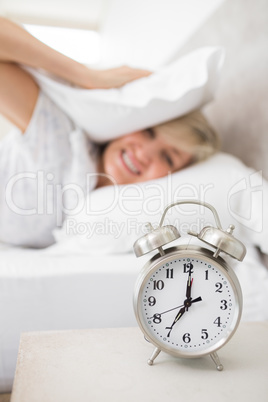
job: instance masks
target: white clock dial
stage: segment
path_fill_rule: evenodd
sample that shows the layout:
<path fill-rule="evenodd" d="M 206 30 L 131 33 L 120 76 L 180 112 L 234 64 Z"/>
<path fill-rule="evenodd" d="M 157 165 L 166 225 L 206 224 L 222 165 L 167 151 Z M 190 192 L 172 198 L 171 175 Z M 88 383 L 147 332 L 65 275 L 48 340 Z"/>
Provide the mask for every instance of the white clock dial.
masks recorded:
<path fill-rule="evenodd" d="M 223 266 L 216 261 L 199 253 L 185 251 L 183 255 L 179 253 L 175 256 L 167 256 L 153 266 L 143 278 L 138 297 L 138 317 L 146 337 L 163 350 L 185 357 L 200 356 L 214 351 L 222 346 L 227 340 L 238 324 L 241 313 L 240 304 L 237 300 L 242 298 L 237 292 L 237 285 L 240 292 L 239 284 L 235 283 L 236 278 L 231 276 Z"/>

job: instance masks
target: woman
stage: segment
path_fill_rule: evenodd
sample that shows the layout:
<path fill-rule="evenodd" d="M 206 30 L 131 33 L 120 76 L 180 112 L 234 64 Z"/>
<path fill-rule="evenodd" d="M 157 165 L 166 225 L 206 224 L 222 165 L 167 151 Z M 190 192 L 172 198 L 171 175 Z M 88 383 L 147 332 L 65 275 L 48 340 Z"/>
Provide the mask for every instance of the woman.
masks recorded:
<path fill-rule="evenodd" d="M 89 89 L 119 87 L 130 81 L 149 75 L 148 71 L 123 67 L 102 71 L 92 70 L 53 50 L 40 42 L 19 26 L 0 17 L 0 112 L 12 122 L 20 130 L 5 138 L 0 147 L 0 178 L 2 186 L 0 197 L 0 240 L 18 245 L 43 246 L 53 243 L 51 231 L 62 223 L 58 218 L 58 210 L 64 210 L 66 214 L 73 209 L 77 200 L 78 186 L 85 195 L 93 189 L 113 184 L 126 184 L 155 179 L 176 171 L 213 153 L 218 147 L 217 137 L 200 112 L 194 112 L 179 119 L 120 137 L 102 147 L 98 147 L 88 140 L 88 136 L 76 127 L 69 117 L 64 114 L 47 96 L 42 93 L 33 78 L 21 68 L 20 64 L 43 69 L 78 86 Z M 60 201 L 55 199 L 55 189 L 63 185 Z M 39 203 L 41 193 L 43 201 L 41 209 Z M 91 176 L 90 185 L 88 181 L 88 172 Z M 45 239 L 45 232 L 51 234 Z M 48 189 L 52 195 L 47 197 Z"/>

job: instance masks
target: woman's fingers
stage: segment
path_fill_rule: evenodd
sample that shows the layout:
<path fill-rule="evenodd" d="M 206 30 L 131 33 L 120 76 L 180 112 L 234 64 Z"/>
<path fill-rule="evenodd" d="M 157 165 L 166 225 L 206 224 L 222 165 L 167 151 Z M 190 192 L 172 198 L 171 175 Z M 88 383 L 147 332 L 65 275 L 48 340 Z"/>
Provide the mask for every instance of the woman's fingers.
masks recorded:
<path fill-rule="evenodd" d="M 89 84 L 87 84 L 83 87 L 92 89 L 103 88 L 101 89 L 117 88 L 122 86 L 131 81 L 145 77 L 150 76 L 151 72 L 147 70 L 133 68 L 126 66 L 121 66 L 123 67 L 114 68 L 106 70 L 89 70 L 88 75 L 89 73 Z"/>

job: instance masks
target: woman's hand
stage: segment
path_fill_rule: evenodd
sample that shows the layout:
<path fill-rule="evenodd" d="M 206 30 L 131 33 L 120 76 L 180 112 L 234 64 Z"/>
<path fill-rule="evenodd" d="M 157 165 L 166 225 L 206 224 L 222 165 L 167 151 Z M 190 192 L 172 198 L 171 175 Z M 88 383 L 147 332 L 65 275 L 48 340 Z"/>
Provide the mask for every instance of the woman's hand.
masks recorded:
<path fill-rule="evenodd" d="M 152 73 L 146 70 L 133 68 L 126 66 L 119 67 L 105 70 L 89 70 L 85 75 L 84 79 L 82 78 L 80 85 L 81 87 L 89 89 L 100 89 L 117 88 L 122 86 L 127 83 L 137 79 L 149 76 Z"/>

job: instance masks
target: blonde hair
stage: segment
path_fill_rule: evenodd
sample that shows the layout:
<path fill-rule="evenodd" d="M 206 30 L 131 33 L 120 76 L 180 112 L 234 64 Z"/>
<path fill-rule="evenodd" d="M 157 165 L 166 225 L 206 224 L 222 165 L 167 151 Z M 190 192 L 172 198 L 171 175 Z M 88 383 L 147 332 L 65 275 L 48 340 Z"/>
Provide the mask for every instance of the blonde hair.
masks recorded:
<path fill-rule="evenodd" d="M 208 122 L 200 110 L 196 110 L 181 117 L 156 126 L 156 131 L 159 127 L 159 134 L 164 136 L 166 140 L 170 141 L 173 144 L 179 146 L 183 150 L 193 155 L 191 163 L 199 162 L 207 158 L 218 151 L 220 147 L 220 143 L 218 135 Z"/>

